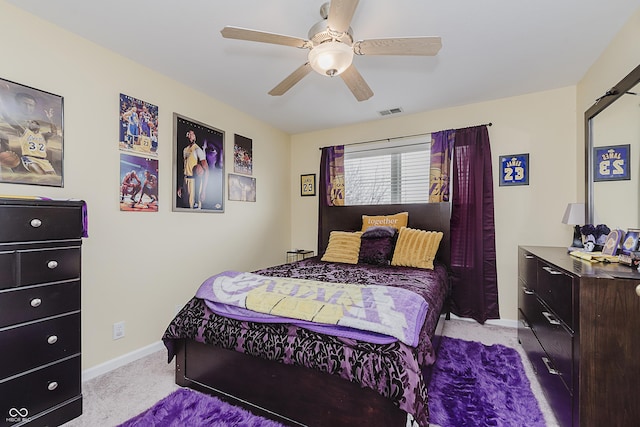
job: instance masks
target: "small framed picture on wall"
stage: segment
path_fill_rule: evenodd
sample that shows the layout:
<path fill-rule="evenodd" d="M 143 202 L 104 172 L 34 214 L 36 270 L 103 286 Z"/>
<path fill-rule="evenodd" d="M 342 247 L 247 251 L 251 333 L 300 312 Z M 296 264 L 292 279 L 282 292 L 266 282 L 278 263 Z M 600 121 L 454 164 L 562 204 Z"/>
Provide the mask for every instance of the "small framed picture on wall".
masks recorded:
<path fill-rule="evenodd" d="M 316 196 L 316 174 L 302 174 L 301 177 L 301 196 Z"/>
<path fill-rule="evenodd" d="M 522 154 L 502 155 L 500 157 L 500 177 L 499 186 L 510 186 L 529 185 L 529 153 Z"/>

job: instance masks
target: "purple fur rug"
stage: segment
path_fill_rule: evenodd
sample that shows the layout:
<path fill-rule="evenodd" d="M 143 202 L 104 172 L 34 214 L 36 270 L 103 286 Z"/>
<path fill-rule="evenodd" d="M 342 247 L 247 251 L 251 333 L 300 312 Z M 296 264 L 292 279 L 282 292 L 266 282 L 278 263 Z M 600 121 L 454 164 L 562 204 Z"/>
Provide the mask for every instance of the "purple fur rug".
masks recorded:
<path fill-rule="evenodd" d="M 499 345 L 487 346 L 481 343 L 468 341 L 447 337 L 443 337 L 437 360 L 432 370 L 432 376 L 428 389 L 430 416 L 430 423 L 446 427 L 466 427 L 495 426 L 500 427 L 545 426 L 545 422 L 537 401 L 531 390 L 530 383 L 525 373 L 520 356 L 515 349 Z"/>
<path fill-rule="evenodd" d="M 229 404 L 217 398 L 189 389 L 179 389 L 158 402 L 152 407 L 142 413 L 120 425 L 119 427 L 173 427 L 196 426 L 219 427 L 237 426 L 248 427 L 283 427 L 280 423 L 257 416 L 246 410 Z"/>

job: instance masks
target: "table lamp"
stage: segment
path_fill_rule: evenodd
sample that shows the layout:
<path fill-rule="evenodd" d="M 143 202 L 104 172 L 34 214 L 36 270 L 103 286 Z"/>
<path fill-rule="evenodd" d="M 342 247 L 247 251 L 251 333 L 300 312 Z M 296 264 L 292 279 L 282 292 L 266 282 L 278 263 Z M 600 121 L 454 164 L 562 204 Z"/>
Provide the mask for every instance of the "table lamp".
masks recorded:
<path fill-rule="evenodd" d="M 562 221 L 562 223 L 570 225 L 574 225 L 574 232 L 573 241 L 571 245 L 572 247 L 581 248 L 583 247 L 580 228 L 580 224 L 583 224 L 585 220 L 585 207 L 584 203 L 569 203 L 565 211 Z"/>

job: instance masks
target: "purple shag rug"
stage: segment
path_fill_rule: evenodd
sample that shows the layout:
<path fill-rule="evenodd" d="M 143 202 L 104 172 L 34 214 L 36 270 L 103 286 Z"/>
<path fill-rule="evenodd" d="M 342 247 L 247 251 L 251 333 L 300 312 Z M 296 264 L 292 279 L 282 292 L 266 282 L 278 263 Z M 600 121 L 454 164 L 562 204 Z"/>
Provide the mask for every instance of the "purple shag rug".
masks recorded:
<path fill-rule="evenodd" d="M 152 407 L 122 424 L 118 427 L 173 427 L 196 426 L 221 427 L 235 426 L 250 427 L 283 427 L 279 422 L 257 416 L 246 410 L 229 404 L 217 398 L 189 389 L 179 389 L 158 402 Z"/>
<path fill-rule="evenodd" d="M 481 343 L 447 337 L 443 337 L 428 389 L 430 422 L 445 427 L 478 427 L 482 426 L 513 427 L 528 426 L 526 427 L 545 426 L 545 422 L 536 398 L 533 394 L 519 354 L 515 349 L 501 345 L 487 346 Z"/>

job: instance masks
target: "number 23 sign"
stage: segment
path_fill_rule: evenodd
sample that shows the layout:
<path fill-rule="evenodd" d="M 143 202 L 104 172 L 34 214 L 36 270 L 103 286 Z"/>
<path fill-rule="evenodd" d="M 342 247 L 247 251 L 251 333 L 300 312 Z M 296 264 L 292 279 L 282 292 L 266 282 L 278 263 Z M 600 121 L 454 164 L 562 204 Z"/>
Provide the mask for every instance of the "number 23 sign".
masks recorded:
<path fill-rule="evenodd" d="M 598 147 L 594 147 L 594 181 L 605 181 L 626 180 L 630 179 L 629 161 L 630 155 L 630 144 L 614 146 Z"/>
<path fill-rule="evenodd" d="M 504 155 L 500 156 L 500 186 L 529 185 L 529 154 L 515 154 L 513 155 Z"/>

